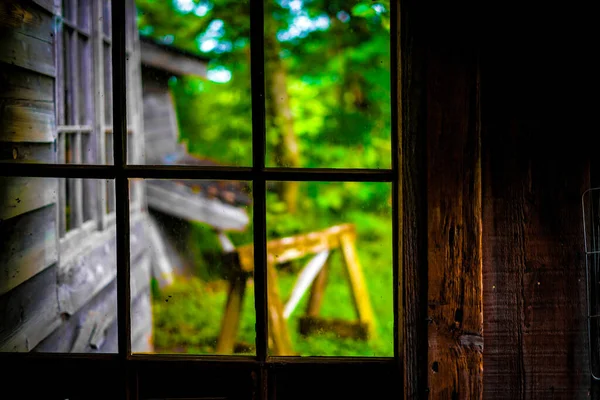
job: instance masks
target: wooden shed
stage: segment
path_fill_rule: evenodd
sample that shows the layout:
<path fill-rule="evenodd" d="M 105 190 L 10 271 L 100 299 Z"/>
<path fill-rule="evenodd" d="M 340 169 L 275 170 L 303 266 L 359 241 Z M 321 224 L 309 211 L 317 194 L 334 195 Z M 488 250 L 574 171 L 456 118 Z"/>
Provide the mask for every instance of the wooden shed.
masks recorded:
<path fill-rule="evenodd" d="M 1 178 L 0 217 L 0 351 L 82 352 L 117 352 L 116 255 L 114 185 L 111 181 L 49 178 Z M 0 5 L 2 39 L 0 45 L 0 156 L 2 163 L 71 163 L 112 164 L 112 114 L 110 2 L 6 1 Z M 132 190 L 131 213 L 131 292 L 133 321 L 132 348 L 136 351 L 151 351 L 150 258 L 144 244 L 143 194 L 139 186 Z M 131 89 L 128 113 L 131 143 L 130 162 L 141 161 L 137 144 L 142 135 L 138 91 Z M 127 43 L 129 80 L 135 87 L 140 85 L 139 42 L 133 33 Z M 127 24 L 130 33 L 136 32 L 132 0 L 128 2 Z"/>

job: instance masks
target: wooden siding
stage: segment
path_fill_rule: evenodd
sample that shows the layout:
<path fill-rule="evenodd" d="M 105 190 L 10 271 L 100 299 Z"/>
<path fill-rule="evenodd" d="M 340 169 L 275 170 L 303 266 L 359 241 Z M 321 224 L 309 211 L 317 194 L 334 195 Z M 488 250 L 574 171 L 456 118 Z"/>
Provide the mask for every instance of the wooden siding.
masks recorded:
<path fill-rule="evenodd" d="M 116 277 L 116 246 L 115 227 L 93 235 L 81 247 L 79 253 L 68 260 L 61 261 L 58 279 L 58 296 L 61 313 L 73 314 L 87 303 Z M 135 259 L 143 250 L 143 239 L 142 222 L 132 225 L 131 238 L 131 258 Z M 136 236 L 140 237 L 136 240 Z"/>
<path fill-rule="evenodd" d="M 0 296 L 58 261 L 58 245 L 56 219 L 56 208 L 54 204 L 15 217 L 8 220 L 0 222 L 0 235 L 3 239 L 0 243 Z"/>
<path fill-rule="evenodd" d="M 30 351 L 43 339 L 60 325 L 60 314 L 57 293 L 57 266 L 53 265 L 14 289 L 0 297 L 0 315 L 2 319 L 0 326 L 0 352 L 12 351 L 17 352 Z"/>
<path fill-rule="evenodd" d="M 428 50 L 427 80 L 432 83 L 427 86 L 427 171 L 428 239 L 428 352 L 429 396 L 436 399 L 480 399 L 483 386 L 483 329 L 481 227 L 481 178 L 478 70 L 474 46 L 464 37 L 458 40 L 455 31 Z M 461 43 L 457 52 L 448 51 L 450 43 Z"/>
<path fill-rule="evenodd" d="M 5 220 L 36 209 L 55 203 L 57 199 L 58 185 L 58 179 L 52 178 L 9 177 L 0 177 L 0 187 L 4 188 L 0 195 L 0 220 Z"/>
<path fill-rule="evenodd" d="M 585 269 L 581 199 L 583 192 L 590 187 L 589 162 L 597 157 L 598 142 L 588 128 L 593 125 L 585 116 L 594 116 L 587 98 L 574 90 L 589 84 L 580 80 L 579 64 L 571 61 L 581 53 L 570 46 L 556 59 L 556 46 L 568 30 L 555 31 L 553 21 L 563 20 L 563 7 L 553 6 L 544 11 L 557 17 L 538 19 L 538 8 L 524 7 L 517 18 L 511 15 L 510 35 L 493 36 L 482 56 L 483 248 L 484 313 L 485 318 L 484 397 L 498 399 L 592 399 L 587 348 L 586 326 Z M 504 26 L 505 21 L 492 27 Z M 535 19 L 535 30 L 530 26 Z"/>

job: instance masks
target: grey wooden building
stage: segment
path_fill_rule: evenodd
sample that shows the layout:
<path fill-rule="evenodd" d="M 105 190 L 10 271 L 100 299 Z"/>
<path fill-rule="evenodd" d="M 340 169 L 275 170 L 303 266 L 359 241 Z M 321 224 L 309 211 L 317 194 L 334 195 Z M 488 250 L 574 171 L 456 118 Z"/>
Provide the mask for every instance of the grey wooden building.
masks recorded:
<path fill-rule="evenodd" d="M 0 206 L 0 351 L 69 352 L 117 352 L 116 242 L 114 182 L 102 180 L 3 177 L 1 172 L 13 163 L 112 164 L 111 1 L 67 1 L 39 0 L 26 2 L 9 0 L 0 5 Z M 131 181 L 131 339 L 133 352 L 152 352 L 151 275 L 155 276 L 161 284 L 169 284 L 178 267 L 185 262 L 163 224 L 156 224 L 156 216 L 213 224 L 219 231 L 245 228 L 249 218 L 239 206 L 249 202 L 239 188 L 210 182 L 194 183 L 206 189 L 199 192 L 188 182 L 164 181 Z M 128 163 L 204 162 L 192 156 L 178 142 L 178 132 L 174 106 L 165 81 L 171 75 L 193 74 L 203 76 L 206 71 L 206 61 L 152 42 L 140 42 L 136 27 L 133 1 L 127 0 Z"/>

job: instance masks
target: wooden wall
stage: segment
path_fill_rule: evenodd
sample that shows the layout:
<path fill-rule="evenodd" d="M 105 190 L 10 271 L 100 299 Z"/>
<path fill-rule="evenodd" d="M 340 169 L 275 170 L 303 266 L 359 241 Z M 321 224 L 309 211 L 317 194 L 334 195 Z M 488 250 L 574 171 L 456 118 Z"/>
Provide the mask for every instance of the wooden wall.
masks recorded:
<path fill-rule="evenodd" d="M 117 350 L 116 323 L 116 246 L 114 222 L 106 224 L 91 222 L 83 233 L 72 239 L 69 246 L 59 238 L 58 217 L 67 205 L 58 206 L 59 178 L 0 177 L 0 351 L 85 352 L 113 352 Z M 55 41 L 57 33 L 55 16 L 61 11 L 54 1 L 8 1 L 0 2 L 0 141 L 0 169 L 9 167 L 7 163 L 22 162 L 57 163 L 57 132 L 55 91 L 58 84 L 56 61 L 63 55 L 56 55 Z M 150 260 L 145 241 L 143 226 L 144 215 L 134 204 L 131 218 L 132 348 L 136 351 L 151 350 Z M 130 125 L 136 133 L 140 131 L 141 120 L 132 106 Z M 141 90 L 130 90 L 134 97 L 128 100 L 138 105 L 141 101 Z M 105 115 L 101 112 L 88 117 L 93 120 L 102 121 Z M 139 43 L 133 57 L 139 64 Z M 139 71 L 136 82 L 139 89 Z M 98 190 L 98 196 L 106 196 Z"/>
<path fill-rule="evenodd" d="M 405 289 L 404 364 L 405 399 L 572 399 L 595 398 L 588 367 L 581 197 L 593 178 L 594 151 L 599 145 L 590 117 L 596 113 L 585 93 L 592 84 L 586 40 L 590 38 L 579 12 L 558 6 L 510 5 L 487 12 L 473 5 L 409 1 L 402 3 L 408 19 L 403 21 L 404 70 L 402 96 L 406 110 L 402 115 L 402 135 L 404 224 L 402 234 Z"/>

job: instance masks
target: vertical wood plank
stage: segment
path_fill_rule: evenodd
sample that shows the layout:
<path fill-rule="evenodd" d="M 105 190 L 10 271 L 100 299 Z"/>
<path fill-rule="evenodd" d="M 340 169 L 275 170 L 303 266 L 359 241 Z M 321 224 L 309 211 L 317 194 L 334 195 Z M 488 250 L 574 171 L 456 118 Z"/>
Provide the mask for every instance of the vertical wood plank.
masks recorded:
<path fill-rule="evenodd" d="M 277 274 L 274 264 L 267 264 L 267 295 L 268 311 L 269 333 L 271 340 L 273 354 L 279 356 L 287 356 L 294 355 L 293 348 L 287 325 L 283 315 L 283 305 L 279 293 L 279 286 Z"/>
<path fill-rule="evenodd" d="M 355 247 L 356 238 L 354 233 L 342 233 L 340 236 L 340 245 L 348 278 L 350 282 L 353 302 L 359 318 L 359 321 L 367 326 L 369 331 L 369 337 L 374 337 L 376 333 L 374 316 L 369 297 L 369 293 L 367 288 L 365 279 Z"/>
<path fill-rule="evenodd" d="M 307 305 L 306 315 L 310 317 L 314 317 L 318 316 L 323 300 L 323 297 L 328 278 L 329 271 L 329 264 L 330 262 L 328 258 L 315 279 L 312 285 L 310 294 Z"/>
<path fill-rule="evenodd" d="M 229 280 L 229 288 L 227 302 L 221 325 L 219 336 L 217 340 L 216 353 L 223 354 L 233 354 L 235 342 L 241 317 L 241 312 L 246 286 L 246 277 L 241 275 L 235 276 Z"/>
<path fill-rule="evenodd" d="M 428 255 L 428 339 L 429 343 L 428 364 L 429 395 L 436 399 L 481 399 L 483 389 L 483 343 L 481 219 L 481 168 L 480 155 L 479 90 L 476 51 L 463 40 L 463 45 L 442 41 L 429 50 L 427 72 L 427 110 L 428 116 L 427 137 Z"/>
<path fill-rule="evenodd" d="M 93 121 L 95 144 L 95 158 L 98 164 L 102 165 L 106 164 L 104 121 L 105 106 L 104 97 L 104 62 L 103 57 L 104 53 L 103 30 L 103 1 L 97 1 L 92 3 L 92 19 L 91 23 L 92 39 L 93 46 L 92 51 L 93 91 L 93 106 L 94 110 Z M 107 225 L 106 214 L 106 208 L 107 180 L 98 180 L 96 188 L 96 196 L 97 200 L 95 209 L 97 214 L 99 229 L 105 229 Z"/>
<path fill-rule="evenodd" d="M 399 336 L 403 338 L 402 347 L 404 394 L 404 400 L 415 400 L 427 397 L 427 303 L 427 224 L 426 160 L 425 155 L 426 140 L 425 85 L 425 56 L 424 23 L 426 19 L 423 2 L 415 0 L 405 0 L 400 5 L 400 42 L 401 50 L 399 116 L 401 127 L 400 150 L 401 192 L 400 196 L 401 214 L 401 271 L 403 316 Z"/>

